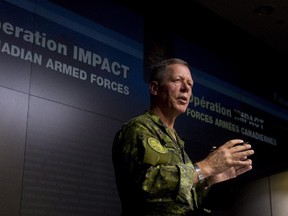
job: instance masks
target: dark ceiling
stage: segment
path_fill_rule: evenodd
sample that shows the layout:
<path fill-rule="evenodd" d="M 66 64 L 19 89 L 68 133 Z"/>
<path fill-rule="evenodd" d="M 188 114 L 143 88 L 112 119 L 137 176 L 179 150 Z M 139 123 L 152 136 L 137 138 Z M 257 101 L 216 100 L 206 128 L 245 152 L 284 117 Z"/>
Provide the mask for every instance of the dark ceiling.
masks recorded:
<path fill-rule="evenodd" d="M 288 54 L 288 35 L 287 18 L 288 4 L 285 0 L 277 1 L 249 0 L 239 2 L 232 0 L 200 0 L 190 1 L 178 0 L 177 2 L 163 1 L 142 1 L 110 0 L 101 2 L 85 1 L 51 0 L 54 2 L 87 18 L 100 22 L 100 24 L 107 22 L 100 17 L 99 10 L 94 10 L 99 4 L 109 6 L 109 3 L 117 4 L 121 7 L 126 8 L 139 15 L 144 17 L 145 26 L 149 25 L 153 25 L 158 28 L 177 34 L 191 41 L 196 42 L 216 56 L 235 65 L 237 69 L 229 72 L 225 71 L 213 70 L 208 71 L 210 74 L 242 88 L 256 95 L 273 102 L 283 108 L 288 109 L 288 99 L 286 75 L 285 74 L 288 70 L 287 60 Z M 204 59 L 199 56 L 199 67 L 204 69 L 213 67 L 212 63 Z M 110 14 L 110 22 L 117 21 L 117 13 Z"/>
<path fill-rule="evenodd" d="M 288 104 L 287 83 L 285 74 L 288 68 L 287 62 L 288 52 L 288 40 L 287 13 L 288 10 L 286 1 L 277 1 L 277 6 L 272 6 L 271 1 L 257 0 L 236 1 L 232 0 L 204 0 L 188 1 L 178 0 L 176 4 L 173 2 L 168 2 L 162 5 L 152 5 L 144 1 L 142 4 L 129 2 L 124 0 L 127 6 L 135 10 L 144 15 L 146 21 L 153 23 L 157 22 L 161 25 L 165 25 L 165 28 L 170 30 L 200 44 L 222 59 L 226 59 L 230 62 L 237 66 L 238 70 L 234 70 L 229 73 L 218 71 L 209 71 L 209 73 L 218 77 L 270 101 L 272 101 L 284 108 L 288 108 Z M 265 12 L 265 6 L 270 5 L 274 11 L 270 12 Z M 256 15 L 257 10 L 261 11 L 264 15 Z M 268 18 L 277 12 L 277 17 Z M 209 65 L 207 61 L 201 64 Z M 283 100 L 279 104 L 279 98 Z M 205 65 L 199 67 L 205 68 Z M 283 34 L 287 36 L 283 38 Z"/>

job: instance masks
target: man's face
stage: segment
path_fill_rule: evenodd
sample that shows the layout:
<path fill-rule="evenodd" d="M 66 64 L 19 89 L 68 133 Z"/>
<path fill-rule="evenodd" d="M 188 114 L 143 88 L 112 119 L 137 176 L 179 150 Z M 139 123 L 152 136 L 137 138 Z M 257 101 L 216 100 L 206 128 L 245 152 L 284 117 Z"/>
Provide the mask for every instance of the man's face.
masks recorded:
<path fill-rule="evenodd" d="M 158 105 L 161 106 L 161 109 L 169 109 L 165 111 L 172 112 L 177 115 L 185 112 L 189 104 L 189 101 L 192 94 L 192 90 L 193 82 L 191 74 L 189 68 L 183 65 L 179 64 L 175 64 L 168 67 L 168 73 L 164 74 L 163 82 L 158 84 L 158 92 L 157 96 L 159 101 Z"/>

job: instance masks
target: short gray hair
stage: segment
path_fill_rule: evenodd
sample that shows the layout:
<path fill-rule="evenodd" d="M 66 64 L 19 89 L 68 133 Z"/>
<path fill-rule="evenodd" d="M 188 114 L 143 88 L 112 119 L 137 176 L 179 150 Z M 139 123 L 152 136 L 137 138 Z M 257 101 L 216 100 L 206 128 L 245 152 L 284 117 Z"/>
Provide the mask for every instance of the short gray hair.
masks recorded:
<path fill-rule="evenodd" d="M 189 68 L 189 63 L 181 59 L 177 58 L 170 58 L 168 59 L 162 60 L 162 61 L 152 66 L 151 69 L 150 77 L 149 82 L 155 81 L 160 82 L 161 82 L 166 71 L 167 67 L 167 66 L 175 64 L 181 64 L 187 66 Z"/>

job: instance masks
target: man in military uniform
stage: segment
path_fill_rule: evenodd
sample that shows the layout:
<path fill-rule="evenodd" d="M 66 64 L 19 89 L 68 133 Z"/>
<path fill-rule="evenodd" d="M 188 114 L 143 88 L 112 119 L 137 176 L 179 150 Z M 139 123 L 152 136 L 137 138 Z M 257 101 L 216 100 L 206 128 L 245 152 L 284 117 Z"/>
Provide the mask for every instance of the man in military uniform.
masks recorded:
<path fill-rule="evenodd" d="M 192 92 L 193 82 L 188 63 L 180 59 L 173 58 L 165 60 L 154 66 L 151 73 L 150 82 L 150 91 L 151 105 L 149 110 L 125 123 L 115 136 L 113 147 L 113 161 L 115 172 L 117 186 L 122 206 L 122 216 L 170 216 L 199 215 L 208 214 L 209 210 L 204 209 L 202 205 L 203 201 L 212 185 L 238 176 L 252 169 L 252 160 L 247 158 L 254 153 L 250 144 L 244 143 L 243 140 L 237 139 L 230 140 L 212 152 L 203 160 L 193 164 L 184 149 L 184 142 L 178 135 L 174 128 L 174 124 L 177 117 L 186 111 Z"/>

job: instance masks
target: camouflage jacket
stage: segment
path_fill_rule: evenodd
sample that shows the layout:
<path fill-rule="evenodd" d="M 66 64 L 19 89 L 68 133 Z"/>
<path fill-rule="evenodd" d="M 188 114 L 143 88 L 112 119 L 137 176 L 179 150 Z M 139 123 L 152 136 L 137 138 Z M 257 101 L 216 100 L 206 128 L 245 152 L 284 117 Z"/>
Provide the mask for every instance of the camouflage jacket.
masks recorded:
<path fill-rule="evenodd" d="M 195 185 L 193 181 L 195 171 L 191 161 L 186 153 L 184 149 L 184 141 L 180 139 L 176 132 L 174 137 L 162 122 L 159 117 L 155 115 L 150 111 L 145 111 L 145 113 L 129 121 L 119 130 L 114 139 L 113 148 L 113 161 L 115 172 L 117 186 L 122 205 L 122 215 L 151 215 L 164 216 L 173 215 L 185 215 L 190 212 L 194 215 L 193 212 L 199 211 L 203 199 L 207 193 L 207 189 L 204 184 L 199 183 Z"/>

